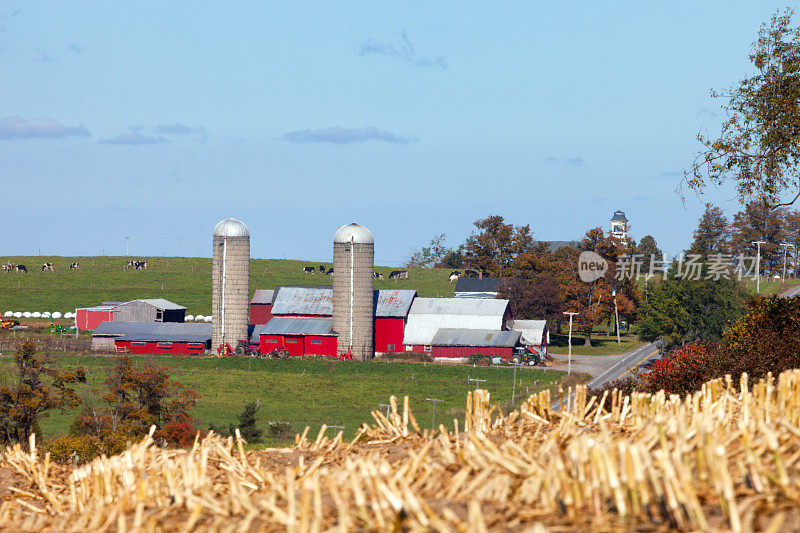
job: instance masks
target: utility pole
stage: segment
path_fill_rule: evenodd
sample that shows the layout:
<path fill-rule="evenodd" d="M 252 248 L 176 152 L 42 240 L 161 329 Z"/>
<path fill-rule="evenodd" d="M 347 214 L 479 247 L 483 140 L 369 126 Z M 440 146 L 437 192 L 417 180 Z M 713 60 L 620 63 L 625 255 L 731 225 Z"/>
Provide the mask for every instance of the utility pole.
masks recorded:
<path fill-rule="evenodd" d="M 126 241 L 126 256 L 129 256 L 129 243 L 130 237 L 126 235 L 125 237 Z"/>
<path fill-rule="evenodd" d="M 755 241 L 750 244 L 755 244 L 757 247 L 756 270 L 757 278 L 757 294 L 761 293 L 760 292 L 760 245 L 766 243 L 765 241 Z"/>
<path fill-rule="evenodd" d="M 794 244 L 786 243 L 781 243 L 780 245 L 783 249 L 783 264 L 782 279 L 782 283 L 785 284 L 786 266 L 787 255 L 787 251 L 789 247 L 795 248 Z"/>
<path fill-rule="evenodd" d="M 436 403 L 442 401 L 441 399 L 431 398 L 426 398 L 426 401 L 430 401 L 433 402 L 432 426 L 431 429 L 435 429 L 435 413 Z"/>
<path fill-rule="evenodd" d="M 483 382 L 487 381 L 485 379 L 473 378 L 468 378 L 468 381 L 475 381 L 476 383 L 476 390 L 478 390 L 479 384 L 479 382 Z"/>
<path fill-rule="evenodd" d="M 612 291 L 612 293 L 614 298 L 614 302 L 616 327 L 616 333 L 618 345 L 622 344 L 621 343 L 620 338 L 619 316 L 618 312 L 616 286 Z"/>
<path fill-rule="evenodd" d="M 580 313 L 574 312 L 562 312 L 566 315 L 569 315 L 570 319 L 569 324 L 568 347 L 568 375 L 571 374 L 571 350 L 572 346 L 571 342 L 572 332 L 573 316 Z"/>

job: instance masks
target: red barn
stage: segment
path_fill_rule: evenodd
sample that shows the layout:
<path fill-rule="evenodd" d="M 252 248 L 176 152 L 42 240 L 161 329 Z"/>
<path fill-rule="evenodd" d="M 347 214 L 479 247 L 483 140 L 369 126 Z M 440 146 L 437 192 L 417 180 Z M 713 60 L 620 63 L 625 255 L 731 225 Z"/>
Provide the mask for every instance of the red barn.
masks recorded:
<path fill-rule="evenodd" d="M 411 306 L 416 296 L 416 290 L 375 290 L 374 295 L 374 349 L 376 353 L 403 351 L 403 342 L 406 320 Z"/>
<path fill-rule="evenodd" d="M 262 325 L 268 323 L 273 315 L 272 310 L 273 306 L 274 290 L 256 290 L 254 295 L 250 303 L 250 325 Z"/>
<path fill-rule="evenodd" d="M 76 309 L 76 325 L 79 330 L 93 330 L 97 328 L 101 322 L 114 320 L 114 312 L 115 306 L 108 306 L 104 305 L 93 307 Z"/>
<path fill-rule="evenodd" d="M 92 349 L 113 352 L 125 352 L 135 354 L 201 354 L 211 350 L 211 324 L 205 323 L 157 322 L 131 322 L 105 321 L 98 325 L 92 333 Z"/>
<path fill-rule="evenodd" d="M 458 358 L 467 358 L 472 355 L 482 355 L 507 359 L 512 357 L 514 349 L 519 343 L 521 334 L 517 331 L 505 331 L 474 329 L 440 328 L 431 341 L 431 355 L 435 357 Z"/>
<path fill-rule="evenodd" d="M 291 356 L 314 355 L 337 356 L 337 336 L 332 331 L 332 319 L 324 318 L 310 318 L 284 317 L 274 316 L 268 324 L 262 326 L 256 332 L 260 340 L 260 351 L 266 354 L 275 349 L 286 348 Z"/>

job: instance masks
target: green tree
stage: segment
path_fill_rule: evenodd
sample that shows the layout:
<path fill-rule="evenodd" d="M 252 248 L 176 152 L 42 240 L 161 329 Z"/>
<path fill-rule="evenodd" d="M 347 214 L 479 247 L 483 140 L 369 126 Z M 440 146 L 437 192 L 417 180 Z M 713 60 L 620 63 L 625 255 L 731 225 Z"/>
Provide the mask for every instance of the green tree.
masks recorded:
<path fill-rule="evenodd" d="M 81 403 L 80 399 L 72 385 L 79 382 L 85 382 L 85 371 L 81 368 L 62 370 L 48 365 L 36 356 L 36 344 L 31 340 L 24 340 L 13 354 L 17 369 L 13 386 L 0 387 L 0 443 L 27 443 L 30 435 L 39 431 L 38 422 L 53 409 L 68 407 L 76 407 Z"/>
<path fill-rule="evenodd" d="M 701 272 L 698 280 L 678 276 L 678 266 L 674 263 L 665 279 L 648 286 L 647 296 L 639 310 L 638 334 L 641 340 L 649 341 L 662 340 L 667 347 L 698 340 L 719 340 L 727 327 L 738 319 L 743 313 L 748 297 L 740 283 L 732 279 L 705 279 L 707 272 Z"/>
<path fill-rule="evenodd" d="M 797 174 L 797 164 L 800 159 L 800 28 L 792 27 L 792 11 L 788 9 L 782 13 L 776 13 L 769 22 L 762 25 L 749 58 L 756 72 L 727 91 L 712 91 L 712 96 L 724 101 L 722 107 L 727 117 L 717 138 L 700 133 L 697 138 L 704 146 L 685 175 L 689 187 L 701 193 L 707 184 L 720 185 L 731 179 L 735 184 L 739 200 L 744 203 L 751 199 L 769 200 L 772 206 L 780 205 L 775 199 L 786 193 L 796 195 L 787 204 L 793 203 L 800 195 L 800 185 Z"/>
<path fill-rule="evenodd" d="M 694 239 L 687 253 L 700 255 L 704 259 L 717 254 L 726 254 L 730 253 L 729 244 L 729 224 L 728 220 L 721 209 L 710 204 L 706 204 L 705 210 L 698 222 L 698 226 L 694 233 Z"/>
<path fill-rule="evenodd" d="M 785 208 L 774 208 L 762 201 L 754 200 L 747 203 L 744 209 L 734 216 L 730 237 L 730 249 L 733 254 L 742 254 L 746 256 L 755 256 L 757 247 L 751 243 L 757 241 L 765 241 L 760 247 L 762 272 L 767 271 L 773 273 L 780 270 L 782 259 L 782 251 L 780 245 L 786 237 L 785 226 Z"/>
<path fill-rule="evenodd" d="M 454 250 L 445 245 L 447 238 L 445 233 L 432 237 L 428 245 L 418 249 L 413 249 L 406 264 L 406 267 L 431 268 L 438 264 Z"/>
<path fill-rule="evenodd" d="M 634 253 L 642 256 L 641 273 L 650 273 L 650 267 L 651 257 L 655 257 L 655 260 L 661 260 L 663 255 L 662 251 L 658 246 L 654 237 L 650 235 L 645 235 L 636 247 Z"/>

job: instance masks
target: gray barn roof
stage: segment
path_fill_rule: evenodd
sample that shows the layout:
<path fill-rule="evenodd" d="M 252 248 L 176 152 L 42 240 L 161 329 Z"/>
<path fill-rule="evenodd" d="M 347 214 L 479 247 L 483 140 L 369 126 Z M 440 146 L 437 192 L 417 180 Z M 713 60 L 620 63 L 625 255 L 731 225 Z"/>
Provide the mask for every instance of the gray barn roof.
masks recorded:
<path fill-rule="evenodd" d="M 456 283 L 455 292 L 472 292 L 493 293 L 497 293 L 499 283 L 504 280 L 501 278 L 493 278 L 487 277 L 481 278 L 463 277 L 459 277 Z"/>
<path fill-rule="evenodd" d="M 516 331 L 504 331 L 477 329 L 443 328 L 437 331 L 429 345 L 442 346 L 464 346 L 497 347 L 512 347 L 516 346 L 520 338 L 520 332 Z"/>
<path fill-rule="evenodd" d="M 207 335 L 185 335 L 181 334 L 171 335 L 145 334 L 127 334 L 115 338 L 115 340 L 138 342 L 208 342 L 212 338 L 210 333 Z"/>
<path fill-rule="evenodd" d="M 416 290 L 376 290 L 374 293 L 374 313 L 375 317 L 406 317 L 416 296 Z"/>
<path fill-rule="evenodd" d="M 332 319 L 308 318 L 286 317 L 273 317 L 270 321 L 255 332 L 254 337 L 263 334 L 307 335 L 335 335 L 332 332 Z"/>
<path fill-rule="evenodd" d="M 210 338 L 212 324 L 208 323 L 151 322 L 128 322 L 104 321 L 99 324 L 97 328 L 93 331 L 93 337 L 149 336 L 147 335 L 155 335 L 169 337 L 173 339 L 180 337 L 189 337 L 200 336 Z"/>
<path fill-rule="evenodd" d="M 405 330 L 403 345 L 430 345 L 433 338 L 438 330 L 444 328 L 489 330 L 498 331 L 503 330 L 503 321 L 508 305 L 508 300 L 493 298 L 478 299 L 440 298 L 416 298 L 411 306 Z"/>
<path fill-rule="evenodd" d="M 250 304 L 272 304 L 274 296 L 274 290 L 256 290 Z"/>
<path fill-rule="evenodd" d="M 522 342 L 529 345 L 541 345 L 545 343 L 545 341 L 549 341 L 549 332 L 546 331 L 547 327 L 546 320 L 513 320 L 510 325 L 511 329 L 520 332 L 522 336 Z"/>
<path fill-rule="evenodd" d="M 174 303 L 162 298 L 154 298 L 150 299 L 139 299 L 124 303 L 118 305 L 124 305 L 128 303 L 137 302 L 143 302 L 150 305 L 162 310 L 186 310 L 187 308 Z"/>
<path fill-rule="evenodd" d="M 273 303 L 273 307 L 272 311 L 273 315 L 315 315 L 328 316 L 332 315 L 333 304 L 332 301 L 332 288 L 313 288 L 291 287 L 281 287 Z"/>

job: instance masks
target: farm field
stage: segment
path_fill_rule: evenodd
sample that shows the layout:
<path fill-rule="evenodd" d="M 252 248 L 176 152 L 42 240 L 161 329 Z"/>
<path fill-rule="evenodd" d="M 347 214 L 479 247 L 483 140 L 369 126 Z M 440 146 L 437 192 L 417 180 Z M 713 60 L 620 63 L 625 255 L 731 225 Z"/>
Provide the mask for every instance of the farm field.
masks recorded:
<path fill-rule="evenodd" d="M 306 359 L 279 360 L 242 358 L 199 358 L 175 356 L 171 357 L 133 357 L 134 364 L 141 365 L 155 363 L 168 368 L 172 379 L 197 388 L 200 395 L 199 402 L 193 413 L 202 429 L 207 429 L 210 423 L 225 427 L 235 420 L 245 403 L 256 400 L 261 406 L 257 416 L 263 429 L 268 421 L 290 422 L 293 435 L 309 425 L 316 434 L 322 424 L 344 426 L 345 437 L 352 438 L 362 422 L 370 419 L 369 413 L 392 395 L 411 397 L 413 409 L 421 426 L 431 427 L 433 405 L 424 398 L 440 398 L 436 406 L 436 423 L 453 424 L 453 418 L 463 418 L 463 402 L 467 391 L 475 389 L 476 383 L 467 378 L 483 379 L 481 387 L 490 390 L 497 401 L 503 404 L 511 401 L 513 368 L 481 367 L 430 364 L 333 361 Z M 87 383 L 79 388 L 82 396 L 103 387 L 105 369 L 115 364 L 115 357 L 60 355 L 54 360 L 60 365 L 83 366 L 87 374 Z M 565 372 L 520 367 L 517 371 L 516 401 L 521 402 L 527 395 L 553 385 Z M 75 409 L 51 413 L 40 425 L 46 438 L 65 433 L 74 417 Z M 12 357 L 0 358 L 1 383 L 5 383 L 14 364 Z"/>
<path fill-rule="evenodd" d="M 617 345 L 617 339 L 615 335 L 609 336 L 601 334 L 596 331 L 592 334 L 591 347 L 584 346 L 584 337 L 582 333 L 573 331 L 572 344 L 572 353 L 576 355 L 596 355 L 600 356 L 621 354 L 633 350 L 645 343 L 634 334 L 621 335 L 620 339 L 621 343 Z M 548 352 L 554 354 L 568 354 L 568 334 L 556 334 L 551 332 L 550 337 L 551 343 L 548 348 Z"/>
<path fill-rule="evenodd" d="M 124 270 L 128 257 L 90 257 L 0 256 L 0 264 L 13 263 L 26 265 L 30 271 L 26 274 L 8 273 L 0 274 L 0 313 L 7 311 L 72 311 L 76 308 L 97 305 L 104 301 L 125 301 L 140 298 L 164 298 L 187 307 L 187 314 L 200 314 L 207 315 L 211 313 L 211 259 L 178 257 L 138 257 L 134 259 L 148 261 L 148 270 Z M 303 274 L 303 267 L 324 265 L 330 270 L 332 263 L 312 263 L 304 261 L 272 259 L 251 259 L 250 284 L 251 295 L 258 289 L 271 289 L 278 285 L 316 284 L 331 285 L 331 276 Z M 409 280 L 388 280 L 389 273 L 399 268 L 387 267 L 376 267 L 376 271 L 384 274 L 384 280 L 375 280 L 375 289 L 415 289 L 421 297 L 453 297 L 455 284 L 448 281 L 450 269 L 409 269 Z M 40 267 L 46 262 L 55 263 L 55 272 L 41 272 Z M 68 268 L 72 262 L 80 262 L 80 270 L 71 272 Z"/>

